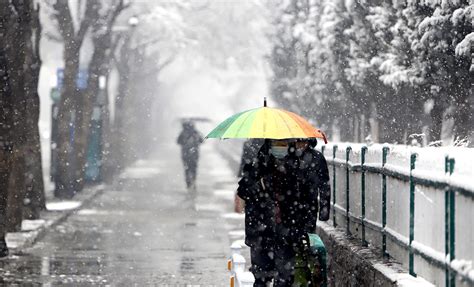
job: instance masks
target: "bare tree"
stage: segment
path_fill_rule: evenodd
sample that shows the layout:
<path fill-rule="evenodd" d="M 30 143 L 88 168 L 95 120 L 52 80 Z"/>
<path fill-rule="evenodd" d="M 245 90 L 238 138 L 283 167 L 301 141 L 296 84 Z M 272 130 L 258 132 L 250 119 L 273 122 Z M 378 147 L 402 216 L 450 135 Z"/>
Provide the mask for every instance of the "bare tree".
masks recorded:
<path fill-rule="evenodd" d="M 141 40 L 133 35 L 139 27 L 132 26 L 130 30 L 116 39 L 117 45 L 116 53 L 112 56 L 119 75 L 119 93 L 115 100 L 115 116 L 111 141 L 113 145 L 106 163 L 109 168 L 114 168 L 116 172 L 139 157 L 146 155 L 153 143 L 149 125 L 152 105 L 156 96 L 154 87 L 158 86 L 158 75 L 175 60 L 177 53 L 172 53 L 164 58 L 158 45 L 164 39 Z"/>
<path fill-rule="evenodd" d="M 80 128 L 78 129 L 77 138 L 78 161 L 81 174 L 79 178 L 79 183 L 84 183 L 84 175 L 87 158 L 87 146 L 88 146 L 91 123 L 91 117 L 94 104 L 97 100 L 99 93 L 99 80 L 101 76 L 107 78 L 110 71 L 109 66 L 113 48 L 112 29 L 117 18 L 123 10 L 130 6 L 125 4 L 123 0 L 119 0 L 112 4 L 106 5 L 100 1 L 98 4 L 98 10 L 105 10 L 102 15 L 96 15 L 92 27 L 92 38 L 94 49 L 91 60 L 89 64 L 88 71 L 89 75 L 87 88 L 82 99 L 81 107 L 82 111 L 78 123 Z"/>
<path fill-rule="evenodd" d="M 42 179 L 40 140 L 38 127 L 39 109 L 39 100 L 37 92 L 40 64 L 38 49 L 40 27 L 38 16 L 38 9 L 35 9 L 33 0 L 28 1 L 12 0 L 11 2 L 3 3 L 1 7 L 2 19 L 2 41 L 1 53 L 3 57 L 1 67 L 2 73 L 2 124 L 3 130 L 2 157 L 4 166 L 1 185 L 2 193 L 2 219 L 7 231 L 15 231 L 20 229 L 24 211 L 29 218 L 38 218 L 40 209 L 44 207 L 44 189 Z M 25 203 L 29 208 L 24 208 Z"/>
<path fill-rule="evenodd" d="M 45 201 L 43 175 L 41 152 L 41 145 L 38 124 L 40 113 L 40 101 L 38 91 L 39 76 L 40 70 L 42 64 L 40 56 L 41 22 L 40 24 L 39 13 L 40 6 L 36 4 L 36 8 L 31 13 L 31 34 L 28 38 L 26 43 L 28 51 L 26 55 L 26 68 L 28 71 L 25 76 L 25 80 L 26 91 L 28 94 L 26 102 L 26 107 L 28 112 L 26 116 L 26 125 L 25 127 L 27 135 L 26 140 L 27 144 L 26 155 L 26 164 L 27 170 L 25 203 L 27 208 L 24 211 L 24 218 L 35 219 L 39 219 L 39 211 L 45 209 Z"/>
<path fill-rule="evenodd" d="M 75 146 L 74 135 L 78 126 L 81 110 L 82 99 L 78 94 L 79 92 L 76 83 L 76 78 L 79 70 L 80 50 L 87 32 L 93 23 L 93 19 L 97 19 L 98 9 L 98 0 L 87 0 L 84 15 L 80 21 L 76 30 L 68 0 L 57 0 L 53 7 L 55 11 L 55 16 L 58 23 L 58 27 L 64 43 L 64 81 L 59 104 L 58 119 L 58 172 L 56 178 L 56 186 L 55 195 L 58 197 L 72 197 L 78 190 L 78 183 L 76 179 L 80 178 L 81 171 L 78 170 L 78 164 L 77 151 L 74 150 Z"/>
<path fill-rule="evenodd" d="M 10 3 L 2 0 L 0 3 L 0 108 L 0 195 L 0 257 L 8 256 L 8 251 L 5 240 L 6 228 L 7 222 L 6 217 L 6 213 L 8 194 L 8 187 L 11 170 L 13 141 L 12 129 L 13 123 L 12 119 L 13 105 L 13 99 L 10 84 L 10 73 L 8 57 L 9 45 L 9 39 L 11 38 L 12 10 Z"/>

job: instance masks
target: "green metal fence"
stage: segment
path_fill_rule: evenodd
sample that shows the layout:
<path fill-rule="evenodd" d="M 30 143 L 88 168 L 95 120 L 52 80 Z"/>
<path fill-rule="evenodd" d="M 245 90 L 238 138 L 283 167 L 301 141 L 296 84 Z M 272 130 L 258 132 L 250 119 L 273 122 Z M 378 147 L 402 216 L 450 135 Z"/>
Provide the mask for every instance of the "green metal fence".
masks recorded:
<path fill-rule="evenodd" d="M 435 281 L 436 285 L 454 286 L 458 283 L 474 286 L 474 270 L 471 266 L 458 263 L 473 260 L 469 254 L 462 254 L 460 260 L 456 260 L 456 232 L 461 232 L 456 229 L 456 203 L 462 202 L 466 211 L 474 209 L 474 191 L 467 187 L 452 184 L 450 179 L 455 172 L 455 157 L 443 156 L 439 162 L 425 155 L 419 160 L 417 149 L 406 149 L 405 155 L 392 154 L 392 146 L 371 146 L 339 144 L 322 146 L 320 151 L 325 155 L 329 165 L 332 179 L 332 225 L 345 229 L 348 234 L 360 239 L 362 244 L 379 249 L 381 256 L 389 256 L 405 265 L 411 275 L 415 276 L 419 275 L 430 281 Z M 416 239 L 426 237 L 423 233 L 431 227 L 426 224 L 431 224 L 436 231 L 441 228 L 445 233 L 439 235 L 444 243 L 444 250 L 438 246 L 431 246 L 424 242 L 419 243 Z M 466 251 L 474 247 L 473 224 L 465 232 L 466 236 L 461 243 Z M 437 170 L 446 175 L 440 177 L 430 176 L 430 170 Z M 438 225 L 436 220 L 429 215 L 439 213 L 444 215 Z M 441 282 L 438 270 L 445 271 Z M 443 200 L 437 200 L 441 192 Z M 419 162 L 424 168 L 417 169 Z M 432 162 L 440 164 L 434 167 Z M 426 242 L 435 242 L 429 238 Z"/>

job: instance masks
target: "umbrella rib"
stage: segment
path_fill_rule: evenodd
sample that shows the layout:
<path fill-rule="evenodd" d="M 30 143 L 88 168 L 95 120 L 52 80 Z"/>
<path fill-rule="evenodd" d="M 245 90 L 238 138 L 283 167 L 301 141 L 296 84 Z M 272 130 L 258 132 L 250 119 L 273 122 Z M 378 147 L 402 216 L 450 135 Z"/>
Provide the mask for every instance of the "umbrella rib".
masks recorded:
<path fill-rule="evenodd" d="M 263 108 L 263 123 L 262 132 L 263 138 L 266 138 L 266 123 L 267 115 L 266 110 L 267 109 Z"/>

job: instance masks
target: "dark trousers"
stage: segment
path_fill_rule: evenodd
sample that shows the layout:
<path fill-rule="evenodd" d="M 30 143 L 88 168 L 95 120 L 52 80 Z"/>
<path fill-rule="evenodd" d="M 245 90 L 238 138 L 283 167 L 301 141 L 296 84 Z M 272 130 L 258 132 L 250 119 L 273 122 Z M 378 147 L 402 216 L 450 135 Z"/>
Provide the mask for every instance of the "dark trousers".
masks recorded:
<path fill-rule="evenodd" d="M 283 242 L 278 242 L 275 246 L 275 266 L 276 272 L 274 282 L 274 287 L 288 287 L 292 286 L 294 280 L 296 252 L 297 248 L 291 244 Z"/>
<path fill-rule="evenodd" d="M 254 274 L 255 280 L 254 287 L 262 287 L 267 285 L 273 279 L 275 267 L 274 256 L 273 248 L 267 247 L 263 247 L 261 245 L 255 246 L 250 248 L 251 260 L 251 266 L 250 271 Z"/>
<path fill-rule="evenodd" d="M 183 155 L 183 159 L 185 174 L 185 179 L 187 188 L 191 187 L 195 184 L 197 171 L 198 159 L 197 157 L 184 157 Z"/>

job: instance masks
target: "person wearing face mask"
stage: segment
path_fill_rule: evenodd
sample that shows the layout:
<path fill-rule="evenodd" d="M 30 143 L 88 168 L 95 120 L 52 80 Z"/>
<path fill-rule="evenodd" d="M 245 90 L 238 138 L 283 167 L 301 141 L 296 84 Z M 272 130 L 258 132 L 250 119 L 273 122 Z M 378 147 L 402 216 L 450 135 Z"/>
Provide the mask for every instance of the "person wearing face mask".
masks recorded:
<path fill-rule="evenodd" d="M 238 196 L 245 200 L 245 211 L 246 243 L 251 249 L 251 270 L 256 280 L 254 286 L 266 286 L 273 278 L 275 286 L 292 286 L 294 279 L 296 254 L 301 251 L 301 244 L 303 239 L 309 233 L 315 233 L 317 216 L 319 211 L 319 220 L 326 221 L 329 217 L 330 188 L 327 164 L 322 154 L 311 148 L 307 140 L 266 140 L 259 152 L 255 161 L 244 166 L 244 174 L 239 183 Z"/>
<path fill-rule="evenodd" d="M 326 221 L 329 219 L 330 190 L 328 168 L 323 154 L 311 148 L 315 144 L 315 140 L 312 140 L 313 145 L 307 140 L 297 140 L 289 142 L 288 153 L 285 157 L 285 175 L 286 181 L 281 193 L 276 194 L 276 202 L 275 204 L 278 208 L 275 230 L 275 243 L 274 247 L 276 274 L 274 286 L 292 286 L 294 279 L 296 259 L 296 254 L 303 254 L 303 240 L 307 238 L 307 233 L 315 233 L 316 229 L 316 223 L 319 213 L 319 220 Z"/>
<path fill-rule="evenodd" d="M 282 192 L 286 189 L 287 178 L 286 180 L 285 162 L 289 146 L 286 140 L 274 141 L 276 140 L 265 140 L 265 142 L 252 162 L 245 164 L 242 169 L 243 171 L 237 192 L 238 196 L 245 201 L 245 243 L 250 247 L 251 259 L 251 266 L 250 271 L 254 274 L 255 280 L 254 286 L 265 286 L 272 281 L 275 271 L 274 249 L 276 236 L 275 232 L 276 228 L 278 213 L 278 206 L 276 206 L 275 195 Z"/>

